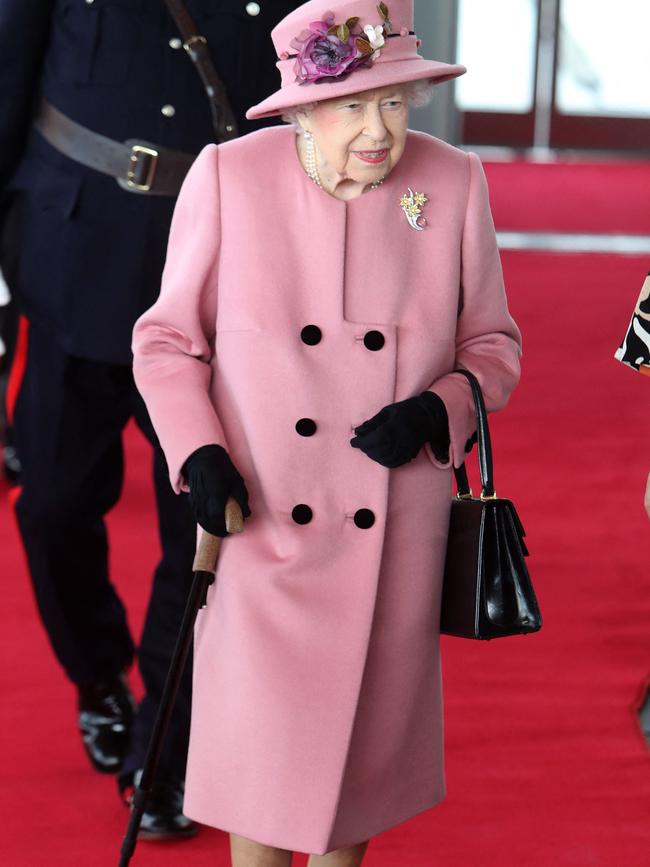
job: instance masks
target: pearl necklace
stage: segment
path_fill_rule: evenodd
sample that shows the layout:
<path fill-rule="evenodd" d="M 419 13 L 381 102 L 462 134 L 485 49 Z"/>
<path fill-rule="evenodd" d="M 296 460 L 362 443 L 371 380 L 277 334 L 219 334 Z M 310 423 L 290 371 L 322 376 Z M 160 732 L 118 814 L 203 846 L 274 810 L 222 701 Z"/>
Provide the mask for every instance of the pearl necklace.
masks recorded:
<path fill-rule="evenodd" d="M 304 130 L 303 135 L 306 143 L 305 152 L 305 164 L 306 172 L 311 180 L 321 189 L 324 189 L 319 175 L 316 160 L 314 140 L 313 133 Z M 384 181 L 384 176 L 370 185 L 369 191 L 377 189 Z"/>

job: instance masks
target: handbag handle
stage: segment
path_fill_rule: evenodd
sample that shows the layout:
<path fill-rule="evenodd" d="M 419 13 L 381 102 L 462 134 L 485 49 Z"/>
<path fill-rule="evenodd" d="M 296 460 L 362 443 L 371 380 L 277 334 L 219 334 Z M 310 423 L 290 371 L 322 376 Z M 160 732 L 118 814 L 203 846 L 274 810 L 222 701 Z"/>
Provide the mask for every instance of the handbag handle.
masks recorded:
<path fill-rule="evenodd" d="M 495 499 L 496 495 L 494 487 L 492 447 L 487 412 L 481 388 L 478 380 L 474 374 L 465 369 L 457 369 L 451 372 L 463 375 L 469 382 L 474 402 L 477 422 L 478 459 L 482 491 L 480 499 Z M 458 491 L 458 497 L 465 498 L 472 496 L 464 463 L 460 468 L 454 470 Z"/>

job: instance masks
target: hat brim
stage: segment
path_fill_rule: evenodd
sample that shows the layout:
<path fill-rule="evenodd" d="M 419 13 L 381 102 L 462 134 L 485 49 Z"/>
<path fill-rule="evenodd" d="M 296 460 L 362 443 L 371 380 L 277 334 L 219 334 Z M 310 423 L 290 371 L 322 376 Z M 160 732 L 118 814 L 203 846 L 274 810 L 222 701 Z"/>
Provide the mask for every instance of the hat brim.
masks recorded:
<path fill-rule="evenodd" d="M 357 69 L 342 81 L 311 84 L 293 83 L 281 88 L 260 103 L 248 109 L 245 117 L 250 120 L 278 116 L 288 109 L 297 106 L 341 97 L 351 94 L 384 87 L 394 84 L 402 84 L 420 80 L 429 80 L 436 84 L 453 79 L 465 73 L 466 67 L 459 65 L 427 60 L 420 57 L 404 59 L 387 62 L 377 62 L 370 67 Z"/>

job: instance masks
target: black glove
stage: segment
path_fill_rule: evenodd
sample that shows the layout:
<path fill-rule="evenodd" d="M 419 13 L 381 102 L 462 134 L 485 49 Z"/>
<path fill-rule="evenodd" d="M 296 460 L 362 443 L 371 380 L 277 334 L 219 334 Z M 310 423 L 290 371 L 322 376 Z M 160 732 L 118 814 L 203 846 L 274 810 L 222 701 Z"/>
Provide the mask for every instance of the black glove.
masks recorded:
<path fill-rule="evenodd" d="M 224 448 L 216 444 L 201 447 L 192 453 L 184 463 L 181 472 L 189 488 L 189 501 L 197 523 L 205 530 L 215 536 L 225 537 L 227 533 L 225 522 L 225 508 L 228 497 L 232 496 L 240 506 L 244 519 L 252 514 L 248 504 L 248 493 L 243 479 L 232 462 Z"/>
<path fill-rule="evenodd" d="M 352 446 L 360 449 L 372 459 L 388 468 L 395 468 L 413 459 L 425 443 L 429 442 L 436 459 L 445 464 L 448 459 L 450 440 L 447 412 L 443 401 L 432 392 L 426 391 L 419 395 L 387 406 L 370 419 L 355 428 L 356 435 L 351 441 Z"/>

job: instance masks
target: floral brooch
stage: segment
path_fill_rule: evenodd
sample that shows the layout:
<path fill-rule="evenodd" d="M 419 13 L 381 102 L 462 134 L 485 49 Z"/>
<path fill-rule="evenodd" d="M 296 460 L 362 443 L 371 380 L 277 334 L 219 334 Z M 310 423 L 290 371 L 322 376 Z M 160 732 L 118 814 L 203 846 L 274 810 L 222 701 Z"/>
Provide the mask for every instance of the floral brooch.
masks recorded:
<path fill-rule="evenodd" d="M 421 216 L 423 207 L 427 203 L 428 199 L 426 194 L 419 192 L 414 192 L 409 186 L 407 194 L 403 195 L 400 200 L 400 205 L 410 226 L 414 229 L 420 231 L 424 230 L 427 224 L 426 219 Z"/>
<path fill-rule="evenodd" d="M 392 34 L 392 26 L 389 19 L 389 12 L 385 3 L 381 2 L 376 6 L 383 23 L 375 26 L 370 25 L 360 28 L 359 17 L 351 17 L 344 23 L 336 24 L 334 13 L 328 12 L 322 20 L 313 22 L 290 43 L 297 53 L 289 56 L 296 58 L 295 69 L 296 81 L 302 84 L 324 82 L 342 79 L 358 68 L 370 65 L 378 58 L 385 43 L 385 37 Z"/>

